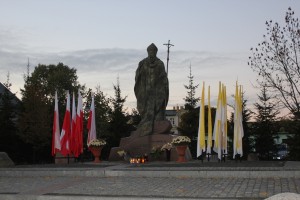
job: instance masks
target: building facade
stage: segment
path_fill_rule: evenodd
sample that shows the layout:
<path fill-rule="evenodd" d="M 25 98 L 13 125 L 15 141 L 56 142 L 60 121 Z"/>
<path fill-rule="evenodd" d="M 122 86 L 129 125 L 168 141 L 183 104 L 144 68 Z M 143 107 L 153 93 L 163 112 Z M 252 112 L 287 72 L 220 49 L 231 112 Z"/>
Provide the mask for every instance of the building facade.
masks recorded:
<path fill-rule="evenodd" d="M 172 110 L 166 110 L 166 116 L 167 120 L 169 120 L 171 122 L 172 126 L 171 133 L 172 131 L 174 135 L 180 135 L 180 133 L 178 129 L 180 122 L 181 116 L 185 111 L 183 106 L 174 106 Z"/>

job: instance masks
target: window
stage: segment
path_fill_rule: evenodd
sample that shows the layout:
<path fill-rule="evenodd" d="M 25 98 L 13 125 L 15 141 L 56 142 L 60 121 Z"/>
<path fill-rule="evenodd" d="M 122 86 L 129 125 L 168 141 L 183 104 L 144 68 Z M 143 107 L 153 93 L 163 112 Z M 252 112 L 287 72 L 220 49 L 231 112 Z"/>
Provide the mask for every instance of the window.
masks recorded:
<path fill-rule="evenodd" d="M 176 125 L 175 124 L 175 122 L 174 118 L 169 118 L 170 123 L 171 121 L 172 126 Z"/>

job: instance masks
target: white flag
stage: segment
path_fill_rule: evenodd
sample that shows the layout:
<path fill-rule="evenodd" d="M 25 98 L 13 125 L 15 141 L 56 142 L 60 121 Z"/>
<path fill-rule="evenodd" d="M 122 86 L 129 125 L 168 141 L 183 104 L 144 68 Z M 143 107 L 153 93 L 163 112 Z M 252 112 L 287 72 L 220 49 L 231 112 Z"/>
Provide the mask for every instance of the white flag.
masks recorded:
<path fill-rule="evenodd" d="M 61 150 L 60 139 L 60 135 L 59 118 L 58 102 L 57 95 L 57 90 L 55 93 L 55 102 L 54 115 L 53 126 L 52 143 L 52 155 L 53 157 L 56 153 L 57 152 Z"/>
<path fill-rule="evenodd" d="M 93 93 L 92 96 L 92 100 L 90 110 L 88 122 L 87 129 L 88 127 L 88 137 L 87 144 L 89 144 L 92 140 L 96 139 L 96 131 L 95 114 L 94 97 Z"/>

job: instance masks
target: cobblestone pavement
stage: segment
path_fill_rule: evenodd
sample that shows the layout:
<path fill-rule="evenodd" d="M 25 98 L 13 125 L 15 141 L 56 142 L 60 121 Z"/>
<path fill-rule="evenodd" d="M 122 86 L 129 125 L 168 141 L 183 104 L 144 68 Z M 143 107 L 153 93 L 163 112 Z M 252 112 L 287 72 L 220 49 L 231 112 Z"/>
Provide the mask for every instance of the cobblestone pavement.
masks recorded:
<path fill-rule="evenodd" d="M 0 200 L 2 195 L 16 194 L 21 196 L 23 195 L 72 196 L 110 197 L 140 197 L 159 198 L 212 199 L 264 199 L 276 194 L 285 192 L 300 193 L 300 178 L 237 178 L 166 178 L 132 177 L 54 177 L 47 176 L 43 177 L 0 177 Z"/>
<path fill-rule="evenodd" d="M 274 195 L 287 192 L 300 194 L 300 162 L 267 162 L 222 163 L 208 163 L 190 162 L 185 164 L 169 163 L 162 162 L 156 163 L 155 162 L 138 166 L 121 163 L 104 162 L 100 164 L 79 164 L 60 166 L 54 165 L 32 166 L 18 166 L 10 168 L 0 168 L 0 199 L 11 200 L 88 200 L 105 199 L 109 200 L 122 199 L 143 199 L 147 200 L 152 199 L 160 200 L 169 199 L 200 199 L 219 200 L 224 199 L 229 200 L 246 199 L 250 200 L 263 199 L 270 197 Z"/>

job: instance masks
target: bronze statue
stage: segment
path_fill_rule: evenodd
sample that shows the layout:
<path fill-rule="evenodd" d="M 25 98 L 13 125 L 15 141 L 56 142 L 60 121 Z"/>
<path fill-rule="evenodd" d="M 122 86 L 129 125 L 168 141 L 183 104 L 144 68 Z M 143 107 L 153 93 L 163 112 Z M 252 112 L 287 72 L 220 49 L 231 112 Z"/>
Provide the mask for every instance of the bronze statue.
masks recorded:
<path fill-rule="evenodd" d="M 158 50 L 156 46 L 152 43 L 147 49 L 148 57 L 139 62 L 138 68 L 136 71 L 134 91 L 137 99 L 137 108 L 141 116 L 141 121 L 136 132 L 140 136 L 153 134 L 156 122 L 166 121 L 165 112 L 168 101 L 169 95 L 169 85 L 167 75 L 165 70 L 164 63 L 158 58 L 156 56 Z"/>
<path fill-rule="evenodd" d="M 153 146 L 161 146 L 172 141 L 173 137 L 171 130 L 173 125 L 166 118 L 165 113 L 169 95 L 169 86 L 168 79 L 164 64 L 161 60 L 156 57 L 158 49 L 153 43 L 147 49 L 148 57 L 140 61 L 136 71 L 134 91 L 137 99 L 137 108 L 141 116 L 141 121 L 138 126 L 136 131 L 132 132 L 130 137 L 121 138 L 120 145 L 121 146 L 112 148 L 110 153 L 109 160 L 119 160 L 120 158 L 117 152 L 123 150 L 130 152 L 131 156 L 149 154 L 152 150 Z M 170 158 L 174 160 L 177 156 L 176 152 L 172 154 L 174 158 Z"/>

